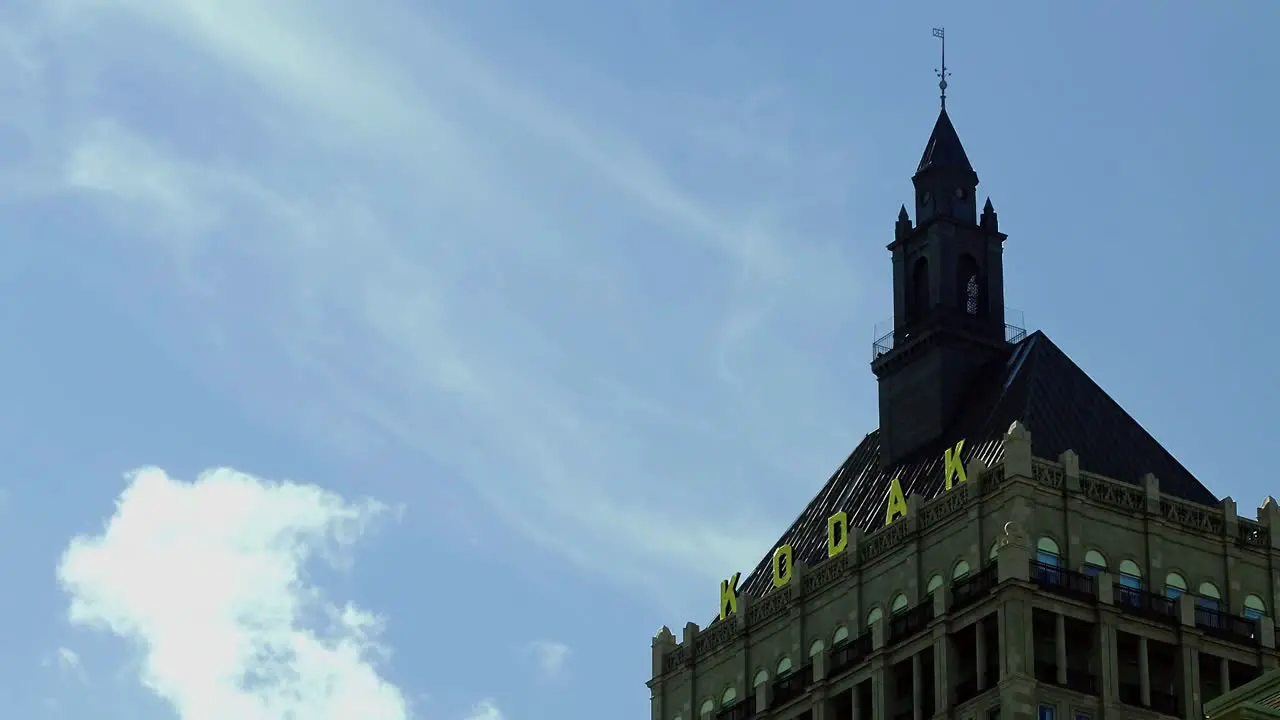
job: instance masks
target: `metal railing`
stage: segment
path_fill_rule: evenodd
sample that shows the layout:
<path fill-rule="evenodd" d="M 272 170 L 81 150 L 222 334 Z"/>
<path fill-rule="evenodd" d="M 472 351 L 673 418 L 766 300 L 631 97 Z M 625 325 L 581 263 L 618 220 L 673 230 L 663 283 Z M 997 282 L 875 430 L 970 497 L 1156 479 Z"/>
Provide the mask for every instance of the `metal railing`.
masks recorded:
<path fill-rule="evenodd" d="M 1044 588 L 1065 596 L 1083 600 L 1087 602 L 1096 602 L 1096 595 L 1094 579 L 1087 574 L 1032 559 L 1030 563 L 1030 572 L 1032 581 Z"/>
<path fill-rule="evenodd" d="M 872 362 L 897 347 L 907 343 L 914 337 L 946 324 L 980 333 L 988 329 L 985 317 L 968 315 L 967 313 L 935 307 L 928 315 L 917 322 L 910 329 L 896 327 L 892 318 L 876 324 L 873 333 Z M 1005 306 L 1004 340 L 1015 345 L 1027 336 L 1027 331 L 1024 317 L 1021 311 Z"/>
<path fill-rule="evenodd" d="M 1138 588 L 1134 588 L 1117 583 L 1113 587 L 1115 603 L 1123 612 L 1170 624 L 1178 624 L 1178 618 L 1176 601 L 1168 597 Z"/>
<path fill-rule="evenodd" d="M 872 636 L 870 632 L 866 632 L 855 639 L 844 642 L 832 648 L 830 652 L 830 670 L 829 675 L 833 677 L 851 669 L 872 652 Z"/>
<path fill-rule="evenodd" d="M 889 632 L 891 641 L 896 642 L 914 635 L 923 630 L 934 617 L 934 607 L 932 597 L 927 597 L 924 601 L 909 609 L 890 617 Z"/>
<path fill-rule="evenodd" d="M 812 676 L 811 666 L 805 666 L 799 670 L 777 679 L 773 682 L 771 707 L 778 707 L 801 696 L 808 685 L 805 675 Z"/>
<path fill-rule="evenodd" d="M 756 716 L 756 703 L 754 695 L 750 695 L 742 700 L 726 708 L 723 708 L 716 716 L 716 720 L 753 720 Z"/>
<path fill-rule="evenodd" d="M 1198 605 L 1195 609 L 1195 623 L 1197 627 L 1209 634 L 1224 640 L 1250 646 L 1256 646 L 1259 642 L 1256 621 L 1241 617 L 1213 608 Z"/>
<path fill-rule="evenodd" d="M 969 606 L 989 594 L 998 582 L 997 567 L 992 562 L 977 573 L 952 583 L 951 604 L 950 610 L 954 612 Z"/>

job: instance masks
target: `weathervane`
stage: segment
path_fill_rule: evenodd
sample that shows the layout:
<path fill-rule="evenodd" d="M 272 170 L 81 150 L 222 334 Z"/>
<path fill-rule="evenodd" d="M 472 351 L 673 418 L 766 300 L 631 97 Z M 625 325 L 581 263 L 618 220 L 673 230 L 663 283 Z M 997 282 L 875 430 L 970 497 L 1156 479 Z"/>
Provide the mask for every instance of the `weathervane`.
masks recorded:
<path fill-rule="evenodd" d="M 934 71 L 939 78 L 939 85 L 941 101 L 941 108 L 945 110 L 947 82 L 947 78 L 950 74 L 947 70 L 945 62 L 945 28 L 932 28 L 932 35 L 941 40 L 941 68 Z"/>

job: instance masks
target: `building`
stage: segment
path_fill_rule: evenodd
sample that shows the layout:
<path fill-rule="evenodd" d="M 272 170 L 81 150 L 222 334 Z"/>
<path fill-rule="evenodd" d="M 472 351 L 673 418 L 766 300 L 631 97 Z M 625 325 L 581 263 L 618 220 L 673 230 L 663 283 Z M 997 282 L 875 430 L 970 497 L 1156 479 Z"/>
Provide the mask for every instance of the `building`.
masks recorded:
<path fill-rule="evenodd" d="M 1280 718 L 1280 671 L 1271 671 L 1239 688 L 1231 690 L 1211 701 L 1204 704 L 1204 717 L 1208 720 L 1266 720 Z"/>
<path fill-rule="evenodd" d="M 1201 718 L 1202 704 L 1278 665 L 1272 612 L 1280 602 L 1280 505 L 1267 497 L 1253 520 L 1239 515 L 1234 500 L 1217 498 L 1041 332 L 1028 334 L 1005 316 L 1002 258 L 1004 240 L 992 202 L 978 206 L 978 180 L 944 104 L 914 176 L 914 214 L 901 207 L 891 240 L 894 319 L 891 331 L 874 343 L 871 368 L 879 383 L 879 429 L 866 436 L 752 572 L 722 582 L 720 616 L 705 628 L 689 622 L 679 640 L 665 626 L 653 640 L 652 720 L 973 720 Z"/>

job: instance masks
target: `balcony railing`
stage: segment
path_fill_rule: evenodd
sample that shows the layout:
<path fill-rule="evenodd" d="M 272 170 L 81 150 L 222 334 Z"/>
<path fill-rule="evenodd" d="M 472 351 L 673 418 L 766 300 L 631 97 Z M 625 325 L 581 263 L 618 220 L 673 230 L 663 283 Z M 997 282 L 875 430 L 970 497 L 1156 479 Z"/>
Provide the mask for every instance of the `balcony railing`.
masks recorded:
<path fill-rule="evenodd" d="M 804 692 L 812 676 L 811 666 L 806 665 L 800 669 L 778 679 L 774 681 L 773 690 L 772 706 L 777 707 L 785 704 L 801 696 Z"/>
<path fill-rule="evenodd" d="M 981 334 L 987 332 L 988 327 L 986 317 L 970 315 L 966 313 L 937 307 L 910 328 L 897 328 L 893 318 L 876 324 L 874 329 L 873 352 L 872 362 L 890 352 L 897 346 L 904 345 L 912 339 L 944 324 Z M 1005 306 L 1004 340 L 1014 345 L 1026 337 L 1026 326 L 1023 314 L 1019 311 Z"/>
<path fill-rule="evenodd" d="M 889 631 L 890 639 L 895 642 L 912 636 L 923 630 L 934 617 L 934 605 L 931 597 L 927 597 L 924 601 L 907 610 L 891 616 Z"/>
<path fill-rule="evenodd" d="M 1033 560 L 1030 563 L 1031 578 L 1035 583 L 1055 593 L 1089 602 L 1096 602 L 1096 596 L 1094 579 L 1084 573 Z"/>
<path fill-rule="evenodd" d="M 952 598 L 950 610 L 954 612 L 973 604 L 978 600 L 988 595 L 996 585 L 998 579 L 996 566 L 993 562 L 977 573 L 952 583 Z"/>
<path fill-rule="evenodd" d="M 1178 624 L 1178 619 L 1176 602 L 1171 598 L 1144 590 L 1125 586 L 1118 583 L 1113 586 L 1116 604 L 1123 612 L 1143 617 L 1167 624 Z"/>
<path fill-rule="evenodd" d="M 753 720 L 756 716 L 756 704 L 754 695 L 750 695 L 731 706 L 723 709 L 716 715 L 716 720 Z"/>
<path fill-rule="evenodd" d="M 863 659 L 870 655 L 872 648 L 872 636 L 870 632 L 866 632 L 855 639 L 843 643 L 833 648 L 830 653 L 830 676 L 834 677 L 854 667 Z"/>
<path fill-rule="evenodd" d="M 1195 607 L 1195 618 L 1196 626 L 1208 634 L 1228 641 L 1255 647 L 1258 643 L 1257 625 L 1256 621 L 1236 616 L 1217 609 L 1206 607 Z"/>

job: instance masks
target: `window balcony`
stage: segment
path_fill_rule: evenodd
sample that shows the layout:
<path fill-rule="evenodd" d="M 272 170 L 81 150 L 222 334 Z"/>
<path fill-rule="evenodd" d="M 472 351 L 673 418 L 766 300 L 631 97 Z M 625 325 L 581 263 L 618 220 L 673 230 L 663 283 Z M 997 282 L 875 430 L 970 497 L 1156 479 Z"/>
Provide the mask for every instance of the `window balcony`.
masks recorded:
<path fill-rule="evenodd" d="M 1179 624 L 1176 601 L 1165 596 L 1140 589 L 1123 585 L 1116 583 L 1114 587 L 1115 604 L 1122 612 L 1168 624 Z"/>
<path fill-rule="evenodd" d="M 872 652 L 872 636 L 870 632 L 866 632 L 855 639 L 841 643 L 831 650 L 829 664 L 829 676 L 834 677 L 854 667 Z"/>
<path fill-rule="evenodd" d="M 982 598 L 989 595 L 998 582 L 997 569 L 993 562 L 977 573 L 952 583 L 951 612 L 958 611 L 975 603 Z"/>
<path fill-rule="evenodd" d="M 1253 620 L 1239 617 L 1217 609 L 1201 606 L 1195 608 L 1195 625 L 1207 634 L 1227 641 L 1249 646 L 1254 646 L 1258 645 L 1257 623 Z"/>
<path fill-rule="evenodd" d="M 1096 602 L 1096 596 L 1094 579 L 1083 573 L 1043 562 L 1032 560 L 1030 564 L 1030 573 L 1032 581 L 1049 591 L 1066 597 L 1070 597 L 1088 602 Z"/>
<path fill-rule="evenodd" d="M 773 690 L 772 707 L 778 707 L 802 696 L 812 676 L 812 667 L 807 665 L 796 671 L 773 682 Z"/>
<path fill-rule="evenodd" d="M 931 597 L 927 597 L 924 601 L 911 608 L 891 617 L 889 625 L 889 634 L 891 642 L 897 642 L 915 635 L 923 630 L 934 617 L 934 605 Z"/>
<path fill-rule="evenodd" d="M 716 720 L 753 720 L 756 716 L 756 703 L 754 694 L 717 713 Z"/>

